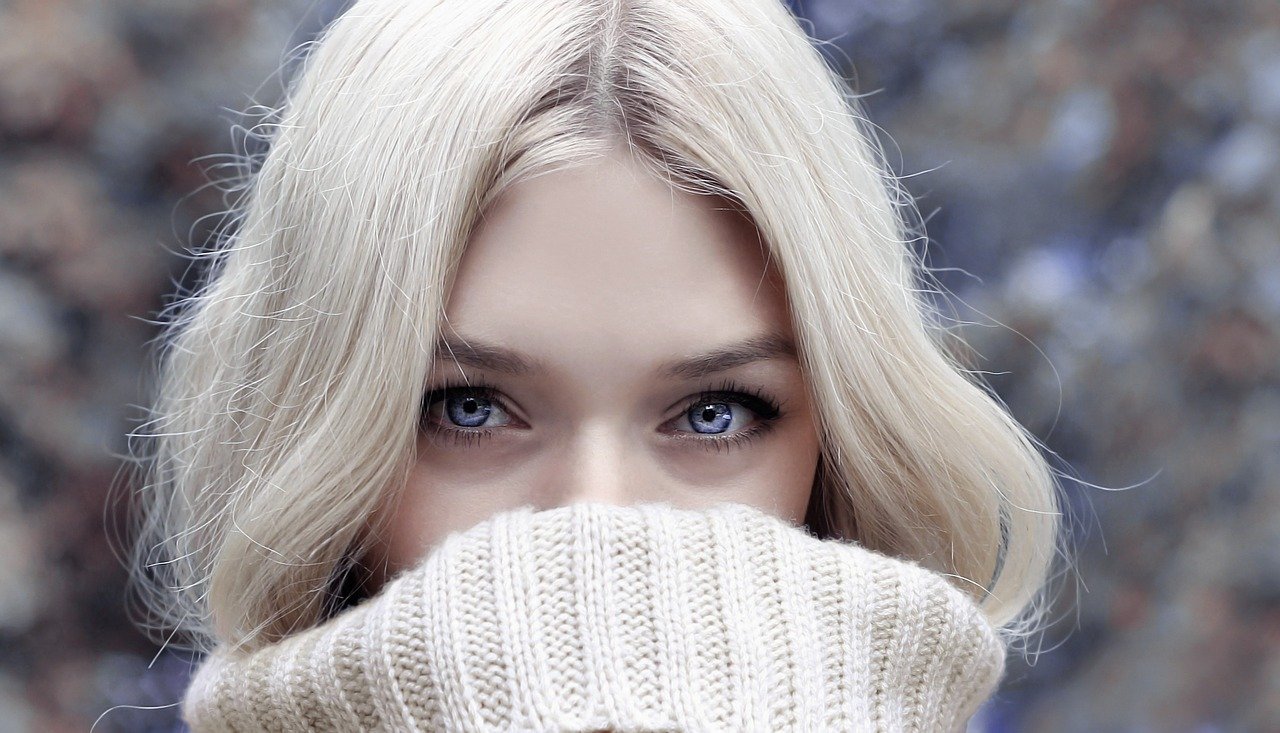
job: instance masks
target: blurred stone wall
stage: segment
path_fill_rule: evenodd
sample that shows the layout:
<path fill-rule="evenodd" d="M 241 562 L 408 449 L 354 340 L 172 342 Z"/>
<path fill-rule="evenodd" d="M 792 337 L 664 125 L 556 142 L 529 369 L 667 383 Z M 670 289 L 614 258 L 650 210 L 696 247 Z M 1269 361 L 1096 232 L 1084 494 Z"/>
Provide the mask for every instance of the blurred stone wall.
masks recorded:
<path fill-rule="evenodd" d="M 1270 0 L 953 0 L 793 0 L 830 59 L 852 76 L 894 168 L 915 196 L 929 236 L 924 254 L 953 298 L 951 307 L 990 381 L 1012 410 L 1058 457 L 1080 563 L 1061 585 L 1054 626 L 1033 666 L 1012 658 L 1006 684 L 973 721 L 974 731 L 1276 730 L 1280 714 L 1280 66 L 1280 4 Z M 11 0 L 0 3 L 0 730 L 173 731 L 188 660 L 152 646 L 125 618 L 122 570 L 105 537 L 124 509 L 106 494 L 150 388 L 146 352 L 156 314 L 189 273 L 182 251 L 204 246 L 228 201 L 210 181 L 237 150 L 238 111 L 277 100 L 284 55 L 341 9 L 341 0 Z"/>

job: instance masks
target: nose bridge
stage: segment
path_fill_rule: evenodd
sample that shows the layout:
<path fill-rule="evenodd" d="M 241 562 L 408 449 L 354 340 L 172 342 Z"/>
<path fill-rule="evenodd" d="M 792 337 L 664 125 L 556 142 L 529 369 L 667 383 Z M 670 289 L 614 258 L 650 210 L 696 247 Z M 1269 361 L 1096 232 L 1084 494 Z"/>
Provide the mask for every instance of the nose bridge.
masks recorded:
<path fill-rule="evenodd" d="M 561 485 L 552 489 L 551 493 L 558 505 L 592 501 L 624 506 L 640 499 L 637 489 L 640 477 L 634 475 L 638 457 L 632 453 L 639 448 L 628 446 L 623 431 L 602 423 L 584 425 L 574 434 L 562 457 L 564 463 L 557 472 Z"/>

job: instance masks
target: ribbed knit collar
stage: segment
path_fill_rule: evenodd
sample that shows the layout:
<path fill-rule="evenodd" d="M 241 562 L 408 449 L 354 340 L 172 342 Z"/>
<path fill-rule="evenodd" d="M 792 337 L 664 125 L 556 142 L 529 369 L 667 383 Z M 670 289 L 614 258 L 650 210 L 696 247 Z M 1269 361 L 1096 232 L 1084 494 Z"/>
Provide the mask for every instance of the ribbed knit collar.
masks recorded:
<path fill-rule="evenodd" d="M 659 504 L 620 506 L 577 504 L 544 511 L 513 509 L 449 537 L 419 563 L 394 578 L 374 596 L 307 631 L 246 655 L 217 650 L 197 669 L 182 707 L 192 731 L 693 731 L 957 731 L 995 690 L 1004 671 L 1004 643 L 971 599 L 933 571 L 847 542 L 818 539 L 760 510 L 736 503 L 690 511 Z"/>

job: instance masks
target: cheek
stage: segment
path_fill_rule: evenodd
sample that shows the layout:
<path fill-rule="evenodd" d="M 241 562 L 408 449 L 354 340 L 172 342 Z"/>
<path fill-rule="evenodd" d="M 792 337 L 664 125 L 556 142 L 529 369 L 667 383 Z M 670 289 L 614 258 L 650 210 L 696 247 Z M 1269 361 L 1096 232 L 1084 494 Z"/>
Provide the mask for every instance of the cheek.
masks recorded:
<path fill-rule="evenodd" d="M 776 477 L 773 486 L 773 495 L 777 503 L 776 514 L 796 525 L 804 524 L 814 486 L 821 450 L 821 440 L 817 416 L 806 393 L 797 400 L 786 426 L 777 436 L 772 475 Z"/>
<path fill-rule="evenodd" d="M 773 448 L 775 452 L 760 482 L 755 484 L 756 497 L 750 502 L 796 525 L 803 524 L 811 496 L 820 453 L 820 443 L 816 433 L 809 425 L 802 425 L 777 435 L 777 443 Z"/>
<path fill-rule="evenodd" d="M 384 535 L 386 562 L 389 570 L 393 572 L 410 564 L 413 558 L 418 557 L 439 540 L 438 533 L 431 525 L 427 513 L 428 506 L 416 490 L 415 483 L 411 478 L 399 503 L 391 511 Z"/>
<path fill-rule="evenodd" d="M 415 564 L 450 533 L 467 529 L 502 510 L 516 508 L 524 497 L 518 492 L 487 484 L 473 476 L 468 482 L 466 472 L 441 470 L 425 460 L 419 460 L 408 477 L 399 506 L 391 515 L 387 524 L 386 551 L 388 565 L 394 570 Z"/>

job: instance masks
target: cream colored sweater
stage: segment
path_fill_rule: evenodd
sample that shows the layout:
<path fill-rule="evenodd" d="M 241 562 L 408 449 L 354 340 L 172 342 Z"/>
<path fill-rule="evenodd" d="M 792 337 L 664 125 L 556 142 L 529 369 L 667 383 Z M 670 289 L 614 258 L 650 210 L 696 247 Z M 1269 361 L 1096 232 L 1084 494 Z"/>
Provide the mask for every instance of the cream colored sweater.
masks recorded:
<path fill-rule="evenodd" d="M 934 571 L 842 541 L 820 540 L 762 511 L 736 503 L 689 511 L 662 504 L 634 505 L 576 504 L 538 512 L 525 508 L 505 512 L 444 540 L 417 565 L 401 572 L 372 597 L 309 630 L 245 656 L 215 651 L 196 671 L 183 703 L 183 716 L 195 732 L 246 731 L 956 731 L 995 690 L 1004 671 L 1005 644 L 971 600 Z"/>

